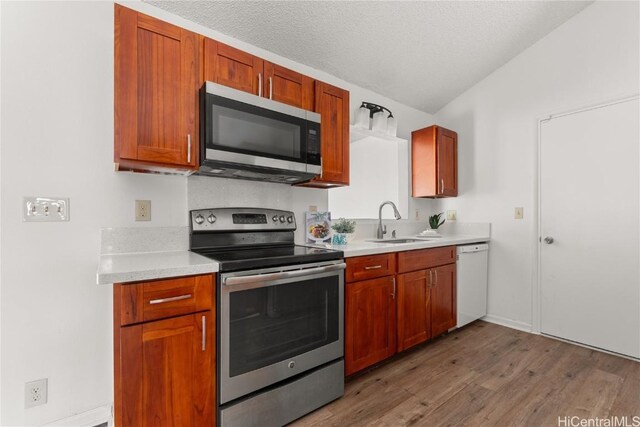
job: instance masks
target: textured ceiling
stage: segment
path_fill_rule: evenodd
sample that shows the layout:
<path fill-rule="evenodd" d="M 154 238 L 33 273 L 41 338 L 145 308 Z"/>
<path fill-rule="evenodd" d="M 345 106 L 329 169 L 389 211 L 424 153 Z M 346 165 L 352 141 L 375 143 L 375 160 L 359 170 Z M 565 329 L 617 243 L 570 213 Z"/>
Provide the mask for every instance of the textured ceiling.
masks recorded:
<path fill-rule="evenodd" d="M 587 1 L 357 1 L 146 1 L 156 6 L 220 32 L 346 80 L 428 113 L 434 113 L 456 97 L 591 3 Z"/>

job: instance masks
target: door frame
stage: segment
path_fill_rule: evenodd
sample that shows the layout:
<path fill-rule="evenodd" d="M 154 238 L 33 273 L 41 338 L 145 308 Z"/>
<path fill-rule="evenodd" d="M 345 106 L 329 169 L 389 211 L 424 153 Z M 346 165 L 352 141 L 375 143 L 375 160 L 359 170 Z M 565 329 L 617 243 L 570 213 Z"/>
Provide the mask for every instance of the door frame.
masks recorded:
<path fill-rule="evenodd" d="M 531 242 L 533 250 L 532 288 L 531 309 L 532 316 L 531 323 L 531 332 L 537 334 L 541 335 L 541 267 L 541 231 L 542 227 L 541 218 L 541 171 L 542 127 L 543 123 L 553 119 L 623 103 L 640 99 L 640 93 L 635 93 L 623 97 L 609 98 L 600 102 L 594 103 L 543 115 L 537 119 L 536 158 L 536 167 L 534 171 L 535 177 L 535 190 L 536 196 L 535 201 L 534 216 L 535 232 Z"/>

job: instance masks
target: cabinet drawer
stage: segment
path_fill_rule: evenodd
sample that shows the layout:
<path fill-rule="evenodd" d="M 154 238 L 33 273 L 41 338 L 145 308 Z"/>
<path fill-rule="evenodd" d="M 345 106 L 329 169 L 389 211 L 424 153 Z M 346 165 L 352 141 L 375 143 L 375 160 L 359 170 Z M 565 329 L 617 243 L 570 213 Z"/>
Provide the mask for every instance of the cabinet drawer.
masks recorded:
<path fill-rule="evenodd" d="M 351 282 L 361 280 L 370 279 L 395 274 L 396 266 L 396 253 L 390 253 L 386 254 L 365 256 L 351 258 L 347 258 L 346 262 L 347 266 L 346 271 L 346 281 Z"/>
<path fill-rule="evenodd" d="M 429 268 L 456 262 L 456 246 L 448 246 L 446 247 L 400 252 L 398 255 L 398 272 L 401 273 Z"/>
<path fill-rule="evenodd" d="M 214 282 L 213 275 L 202 275 L 127 284 L 118 284 L 114 289 L 114 298 L 119 298 L 120 314 L 120 325 L 132 324 L 197 312 L 211 309 L 212 305 L 213 286 Z"/>

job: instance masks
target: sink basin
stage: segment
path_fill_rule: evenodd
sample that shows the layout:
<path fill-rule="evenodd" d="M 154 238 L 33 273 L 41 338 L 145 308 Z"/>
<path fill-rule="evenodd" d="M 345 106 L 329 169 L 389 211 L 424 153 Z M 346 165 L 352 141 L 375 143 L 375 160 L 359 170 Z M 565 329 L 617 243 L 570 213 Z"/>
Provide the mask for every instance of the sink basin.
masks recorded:
<path fill-rule="evenodd" d="M 405 238 L 403 239 L 382 239 L 368 240 L 369 242 L 380 243 L 400 244 L 405 243 L 410 243 L 423 241 L 426 239 L 419 239 Z"/>

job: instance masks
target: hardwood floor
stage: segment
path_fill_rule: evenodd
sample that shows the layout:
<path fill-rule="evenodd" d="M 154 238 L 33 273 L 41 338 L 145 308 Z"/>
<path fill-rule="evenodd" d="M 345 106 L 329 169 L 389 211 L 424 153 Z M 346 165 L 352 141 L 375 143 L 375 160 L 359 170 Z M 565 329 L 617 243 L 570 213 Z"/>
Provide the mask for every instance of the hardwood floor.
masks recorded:
<path fill-rule="evenodd" d="M 602 418 L 626 415 L 631 426 L 635 415 L 640 417 L 640 363 L 578 346 L 484 322 L 478 321 L 399 356 L 381 366 L 347 381 L 344 397 L 291 424 L 296 427 L 326 426 L 558 426 L 558 417 Z"/>

